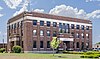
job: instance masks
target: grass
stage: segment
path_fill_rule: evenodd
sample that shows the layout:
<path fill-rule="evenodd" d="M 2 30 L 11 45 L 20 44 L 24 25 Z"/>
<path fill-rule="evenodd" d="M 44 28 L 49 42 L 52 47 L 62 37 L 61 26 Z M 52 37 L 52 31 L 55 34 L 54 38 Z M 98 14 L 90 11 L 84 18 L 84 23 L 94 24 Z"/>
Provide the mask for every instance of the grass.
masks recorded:
<path fill-rule="evenodd" d="M 80 55 L 76 54 L 55 54 L 55 56 L 52 55 L 54 54 L 40 54 L 26 53 L 22 53 L 18 54 L 14 53 L 0 53 L 0 59 L 90 59 L 88 58 L 80 58 Z"/>

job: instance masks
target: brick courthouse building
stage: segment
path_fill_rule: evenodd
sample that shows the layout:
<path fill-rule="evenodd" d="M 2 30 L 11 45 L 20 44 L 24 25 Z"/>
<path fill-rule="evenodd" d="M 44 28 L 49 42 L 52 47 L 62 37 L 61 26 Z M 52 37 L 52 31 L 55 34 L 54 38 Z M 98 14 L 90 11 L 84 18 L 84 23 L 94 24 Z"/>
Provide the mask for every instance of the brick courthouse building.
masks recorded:
<path fill-rule="evenodd" d="M 62 41 L 61 45 L 62 47 L 65 42 L 65 44 L 68 50 L 69 49 L 77 50 L 82 49 L 80 50 L 85 49 L 92 49 L 92 24 L 90 20 L 85 20 L 74 18 L 67 17 L 61 16 L 52 15 L 48 14 L 33 12 L 24 12 L 8 20 L 7 27 L 7 48 L 8 50 L 12 50 L 12 47 L 15 45 L 20 45 L 23 49 L 24 52 L 41 51 L 49 51 L 51 50 L 50 46 L 50 42 L 52 39 L 52 37 L 56 37 Z"/>

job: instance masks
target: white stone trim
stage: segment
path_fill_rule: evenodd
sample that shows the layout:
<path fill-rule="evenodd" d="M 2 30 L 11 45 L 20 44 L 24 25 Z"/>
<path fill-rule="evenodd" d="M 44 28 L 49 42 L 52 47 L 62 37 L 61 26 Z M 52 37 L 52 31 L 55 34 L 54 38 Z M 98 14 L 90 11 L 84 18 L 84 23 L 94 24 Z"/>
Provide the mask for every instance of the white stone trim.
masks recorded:
<path fill-rule="evenodd" d="M 58 20 L 54 19 L 43 18 L 37 17 L 27 16 L 25 17 L 32 20 L 36 19 L 34 20 L 38 20 L 49 21 L 52 23 L 52 22 L 56 22 L 60 23 L 58 22 L 65 23 L 77 25 L 81 25 L 88 26 L 92 26 L 92 24 L 82 23 L 69 21 Z"/>
<path fill-rule="evenodd" d="M 45 21 L 50 21 L 52 23 L 53 22 L 57 22 L 58 25 L 59 22 L 64 23 L 65 23 L 77 25 L 84 25 L 85 27 L 88 26 L 92 26 L 92 24 L 83 23 L 70 21 L 66 21 L 53 19 L 44 18 L 36 17 L 29 16 L 25 16 L 24 19 L 22 18 L 19 19 L 13 22 L 12 22 L 9 24 L 7 25 L 11 25 L 15 23 L 19 22 L 23 20 L 29 19 L 32 20 L 36 20 L 40 21 L 40 20 L 44 21 L 45 24 L 47 22 Z"/>

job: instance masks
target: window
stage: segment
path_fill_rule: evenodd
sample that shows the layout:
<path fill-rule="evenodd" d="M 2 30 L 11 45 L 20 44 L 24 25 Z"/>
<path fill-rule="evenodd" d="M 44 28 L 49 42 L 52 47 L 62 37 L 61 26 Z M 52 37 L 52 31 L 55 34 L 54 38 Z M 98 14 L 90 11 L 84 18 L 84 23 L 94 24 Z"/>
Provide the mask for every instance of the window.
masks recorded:
<path fill-rule="evenodd" d="M 57 25 L 57 23 L 55 22 L 53 22 L 53 27 L 56 27 Z"/>
<path fill-rule="evenodd" d="M 36 41 L 33 41 L 33 48 L 37 48 L 36 43 Z"/>
<path fill-rule="evenodd" d="M 59 27 L 59 32 L 62 33 L 63 33 L 62 29 L 60 28 Z"/>
<path fill-rule="evenodd" d="M 16 22 L 14 25 L 14 30 L 16 27 Z"/>
<path fill-rule="evenodd" d="M 79 48 L 79 42 L 77 42 L 76 45 L 77 48 Z"/>
<path fill-rule="evenodd" d="M 12 25 L 12 30 L 13 28 L 13 23 Z"/>
<path fill-rule="evenodd" d="M 17 27 L 19 27 L 19 21 L 17 24 Z"/>
<path fill-rule="evenodd" d="M 84 33 L 81 34 L 82 38 L 84 38 Z"/>
<path fill-rule="evenodd" d="M 74 24 L 71 24 L 71 29 L 74 29 Z"/>
<path fill-rule="evenodd" d="M 89 38 L 89 34 L 86 34 L 86 37 Z"/>
<path fill-rule="evenodd" d="M 89 30 L 89 26 L 86 26 L 86 30 Z"/>
<path fill-rule="evenodd" d="M 50 30 L 47 30 L 47 36 L 50 36 Z"/>
<path fill-rule="evenodd" d="M 47 41 L 47 48 L 50 48 L 50 41 Z"/>
<path fill-rule="evenodd" d="M 43 36 L 44 35 L 44 31 L 42 30 L 40 30 L 40 36 Z"/>
<path fill-rule="evenodd" d="M 62 23 L 59 23 L 59 28 L 63 29 L 62 28 Z"/>
<path fill-rule="evenodd" d="M 76 29 L 79 29 L 80 28 L 79 25 L 76 25 Z"/>
<path fill-rule="evenodd" d="M 82 24 L 81 29 L 84 30 L 84 25 L 83 26 Z"/>
<path fill-rule="evenodd" d="M 44 21 L 40 21 L 40 26 L 44 26 Z"/>
<path fill-rule="evenodd" d="M 33 25 L 37 25 L 37 20 L 33 20 Z"/>
<path fill-rule="evenodd" d="M 48 21 L 47 22 L 47 26 L 49 27 L 51 23 Z"/>
<path fill-rule="evenodd" d="M 74 32 L 71 33 L 74 38 Z"/>
<path fill-rule="evenodd" d="M 53 31 L 53 37 L 56 37 L 57 35 L 56 31 Z"/>
<path fill-rule="evenodd" d="M 33 30 L 33 35 L 37 35 L 37 31 L 35 30 Z"/>
<path fill-rule="evenodd" d="M 43 48 L 43 41 L 40 41 L 40 48 Z"/>
<path fill-rule="evenodd" d="M 65 24 L 66 33 L 70 33 L 70 31 L 69 24 Z"/>
<path fill-rule="evenodd" d="M 79 38 L 79 33 L 77 33 L 76 36 L 76 38 Z"/>

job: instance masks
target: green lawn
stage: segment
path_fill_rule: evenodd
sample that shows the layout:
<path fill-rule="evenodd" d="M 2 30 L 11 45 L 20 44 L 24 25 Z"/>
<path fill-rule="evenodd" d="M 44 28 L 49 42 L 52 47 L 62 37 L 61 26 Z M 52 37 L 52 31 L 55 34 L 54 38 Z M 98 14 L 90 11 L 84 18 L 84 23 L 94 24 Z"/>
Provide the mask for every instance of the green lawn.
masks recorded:
<path fill-rule="evenodd" d="M 0 59 L 87 59 L 85 58 L 80 58 L 80 55 L 74 54 L 55 54 L 55 56 L 52 55 L 54 54 L 40 54 L 26 53 L 22 53 L 18 54 L 12 53 L 0 53 Z M 57 57 L 60 56 L 62 57 Z"/>

